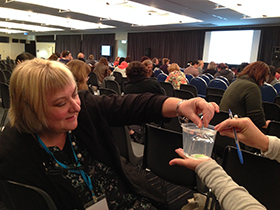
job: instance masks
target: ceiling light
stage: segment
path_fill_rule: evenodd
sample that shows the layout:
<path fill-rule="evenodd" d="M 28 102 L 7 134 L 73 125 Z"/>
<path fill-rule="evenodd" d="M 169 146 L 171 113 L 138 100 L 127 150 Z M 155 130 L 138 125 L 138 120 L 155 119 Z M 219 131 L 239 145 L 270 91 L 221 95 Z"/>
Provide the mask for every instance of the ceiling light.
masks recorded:
<path fill-rule="evenodd" d="M 12 33 L 25 33 L 25 31 L 17 30 L 8 29 L 0 28 L 0 32 L 11 34 Z"/>
<path fill-rule="evenodd" d="M 197 19 L 163 10 L 162 10 L 142 4 L 130 1 L 126 1 L 106 0 L 98 0 L 94 1 L 94 14 L 91 7 L 86 7 L 83 5 L 91 5 L 93 0 L 84 0 L 83 4 L 79 4 L 75 1 L 68 1 L 66 5 L 64 1 L 50 0 L 46 1 L 30 0 L 16 0 L 16 1 L 48 7 L 63 10 L 69 10 L 73 12 L 84 14 L 97 17 L 108 19 L 109 17 L 113 20 L 132 24 L 143 25 L 147 26 L 150 25 L 161 25 L 178 23 L 180 20 L 184 23 L 201 22 L 203 21 Z M 151 10 L 155 11 L 154 15 L 149 15 L 147 11 Z"/>
<path fill-rule="evenodd" d="M 15 29 L 20 29 L 39 32 L 56 31 L 60 31 L 64 29 L 54 28 L 47 27 L 32 25 L 24 24 L 20 23 L 16 23 L 10 22 L 0 21 L 0 27 L 7 27 Z"/>
<path fill-rule="evenodd" d="M 219 0 L 208 0 L 212 2 L 223 6 L 245 15 L 248 17 L 253 18 L 261 18 L 265 17 L 263 16 L 264 10 L 266 14 L 266 17 L 280 17 L 280 15 L 279 10 L 277 6 L 273 6 L 278 4 L 278 0 L 269 0 L 263 1 L 249 0 L 233 0 L 229 1 Z"/>
<path fill-rule="evenodd" d="M 98 24 L 90 22 L 72 19 L 61 17 L 56 16 L 30 12 L 19 10 L 7 8 L 0 7 L 0 18 L 17 20 L 35 23 L 58 26 L 62 27 L 71 28 L 82 30 L 85 29 L 93 29 L 98 28 Z M 113 28 L 113 26 L 106 25 L 102 25 L 102 28 Z"/>

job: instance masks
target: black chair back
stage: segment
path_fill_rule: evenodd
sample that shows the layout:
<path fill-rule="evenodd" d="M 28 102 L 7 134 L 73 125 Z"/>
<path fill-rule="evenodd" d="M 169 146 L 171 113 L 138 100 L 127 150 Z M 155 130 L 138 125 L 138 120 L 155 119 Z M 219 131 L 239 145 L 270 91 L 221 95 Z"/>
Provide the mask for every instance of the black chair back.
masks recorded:
<path fill-rule="evenodd" d="M 250 194 L 254 197 L 268 209 L 271 210 L 275 210 L 279 209 L 280 203 L 280 199 L 275 195 L 280 195 L 280 184 L 279 179 L 280 169 L 280 165 L 277 161 L 273 160 L 251 153 L 247 151 L 242 151 L 244 162 L 245 163 L 241 164 L 238 157 L 237 150 L 235 147 L 227 147 L 224 154 L 224 157 L 222 166 L 229 176 L 238 184 L 246 188 Z"/>
<path fill-rule="evenodd" d="M 187 90 L 180 90 L 176 89 L 174 90 L 175 92 L 175 97 L 177 97 L 183 99 L 189 99 L 194 98 L 194 97 L 193 93 Z"/>
<path fill-rule="evenodd" d="M 94 72 L 90 72 L 89 74 L 89 78 L 88 82 L 90 85 L 95 86 L 98 88 L 99 86 L 99 84 L 97 76 Z"/>
<path fill-rule="evenodd" d="M 6 77 L 3 71 L 3 70 L 0 69 L 0 82 L 6 83 L 7 79 L 6 81 Z"/>
<path fill-rule="evenodd" d="M 182 133 L 172 131 L 151 125 L 146 125 L 146 140 L 144 152 L 143 165 L 144 168 L 148 168 L 155 174 L 161 178 L 171 183 L 183 186 L 193 187 L 196 186 L 196 176 L 194 171 L 178 165 L 172 166 L 169 165 L 169 161 L 174 158 L 178 158 L 179 156 L 174 150 L 178 148 L 182 148 Z"/>
<path fill-rule="evenodd" d="M 123 78 L 121 73 L 119 72 L 114 71 L 113 74 L 114 78 L 115 76 L 115 81 L 117 81 L 121 88 L 122 93 L 124 90 L 124 83 Z"/>
<path fill-rule="evenodd" d="M 219 95 L 223 96 L 223 95 L 225 91 L 225 90 L 218 88 L 211 87 L 207 87 L 207 90 L 206 95 L 211 94 Z"/>
<path fill-rule="evenodd" d="M 174 97 L 175 94 L 174 89 L 172 84 L 168 82 L 159 82 L 162 88 L 163 87 L 165 90 L 165 92 L 167 96 Z"/>
<path fill-rule="evenodd" d="M 267 102 L 263 101 L 262 103 L 265 116 L 266 120 L 271 120 L 280 121 L 280 106 L 274 103 Z"/>
<path fill-rule="evenodd" d="M 100 95 L 112 95 L 113 94 L 117 95 L 119 94 L 115 91 L 111 89 L 107 88 L 100 87 L 99 89 L 100 93 Z"/>
<path fill-rule="evenodd" d="M 23 209 L 36 210 L 38 209 L 43 210 L 57 210 L 57 208 L 54 203 L 50 196 L 44 191 L 36 187 L 7 180 L 0 180 L 0 190 L 1 198 L 5 206 L 6 207 L 10 210 L 19 210 Z"/>
<path fill-rule="evenodd" d="M 7 116 L 8 111 L 10 107 L 10 100 L 9 89 L 9 85 L 8 85 L 4 83 L 0 82 L 1 101 L 2 107 L 4 108 L 4 112 L 1 120 L 0 129 L 2 129 L 5 124 L 5 123 Z"/>
<path fill-rule="evenodd" d="M 181 84 L 180 87 L 181 90 L 187 90 L 193 93 L 194 97 L 197 97 L 198 96 L 198 92 L 196 87 L 194 85 L 188 84 Z"/>
<path fill-rule="evenodd" d="M 206 95 L 206 100 L 209 102 L 214 102 L 219 105 L 222 99 L 222 96 L 221 95 L 213 94 L 210 94 Z"/>
<path fill-rule="evenodd" d="M 266 132 L 267 135 L 276 136 L 279 138 L 280 138 L 280 122 L 276 121 L 271 121 L 268 125 Z"/>
<path fill-rule="evenodd" d="M 112 80 L 104 80 L 105 82 L 106 88 L 112 89 L 112 90 L 116 91 L 118 95 L 121 95 L 121 89 L 119 85 L 116 81 Z"/>
<path fill-rule="evenodd" d="M 278 104 L 280 107 L 280 95 L 277 95 L 274 99 L 274 103 Z"/>

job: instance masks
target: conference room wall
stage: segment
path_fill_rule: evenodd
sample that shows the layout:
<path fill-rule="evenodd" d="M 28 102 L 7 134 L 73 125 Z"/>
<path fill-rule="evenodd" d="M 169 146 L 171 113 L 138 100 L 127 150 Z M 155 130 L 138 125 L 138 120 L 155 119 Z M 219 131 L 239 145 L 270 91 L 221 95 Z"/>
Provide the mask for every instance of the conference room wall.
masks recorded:
<path fill-rule="evenodd" d="M 25 44 L 21 43 L 13 43 L 9 42 L 11 43 L 0 43 L 0 49 L 1 59 L 6 59 L 7 55 L 8 56 L 12 59 L 15 59 L 17 55 L 23 52 L 24 52 L 25 46 Z"/>

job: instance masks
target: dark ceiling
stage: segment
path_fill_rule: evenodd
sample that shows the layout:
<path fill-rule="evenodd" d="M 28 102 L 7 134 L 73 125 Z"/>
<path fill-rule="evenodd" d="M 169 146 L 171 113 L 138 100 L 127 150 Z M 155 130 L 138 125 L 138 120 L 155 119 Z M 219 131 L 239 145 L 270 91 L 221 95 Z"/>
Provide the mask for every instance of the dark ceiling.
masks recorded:
<path fill-rule="evenodd" d="M 67 29 L 63 32 L 54 32 L 34 33 L 30 32 L 29 34 L 37 35 L 42 34 L 71 34 L 75 33 L 82 34 L 91 33 L 95 34 L 100 33 L 134 32 L 160 31 L 189 30 L 215 28 L 225 29 L 236 28 L 246 28 L 254 26 L 280 26 L 280 18 L 243 19 L 243 14 L 227 9 L 214 9 L 216 4 L 206 0 L 132 0 L 135 2 L 153 6 L 157 8 L 188 16 L 202 20 L 203 22 L 187 24 L 178 24 L 154 26 L 146 26 L 132 27 L 131 24 L 110 20 L 103 23 L 106 24 L 116 26 L 116 28 L 110 29 L 104 29 L 84 30 L 76 31 Z M 99 17 L 94 17 L 94 0 L 92 0 L 92 5 L 85 5 L 85 7 L 92 7 L 92 16 L 84 15 L 71 12 L 59 13 L 57 9 L 51 9 L 49 8 L 16 2 L 5 3 L 5 0 L 0 0 L 0 7 L 5 7 L 23 10 L 30 10 L 34 12 L 49 14 L 63 17 L 67 17 L 93 22 L 99 22 Z M 82 1 L 77 1 L 77 3 L 82 3 Z M 0 18 L 1 21 L 5 20 Z"/>

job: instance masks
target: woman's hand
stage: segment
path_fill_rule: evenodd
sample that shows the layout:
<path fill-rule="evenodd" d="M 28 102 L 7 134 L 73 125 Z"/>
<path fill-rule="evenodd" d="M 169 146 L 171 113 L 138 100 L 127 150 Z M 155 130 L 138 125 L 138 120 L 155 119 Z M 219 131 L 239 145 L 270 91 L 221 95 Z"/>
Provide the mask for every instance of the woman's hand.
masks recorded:
<path fill-rule="evenodd" d="M 221 135 L 228 136 L 234 139 L 234 135 L 232 127 L 236 127 L 235 128 L 237 132 L 237 136 L 238 140 L 249 146 L 259 149 L 264 152 L 268 151 L 268 146 L 269 140 L 268 142 L 268 137 L 261 132 L 250 119 L 250 118 L 245 117 L 247 118 L 240 118 L 228 119 L 215 126 L 215 129 L 220 132 Z"/>
<path fill-rule="evenodd" d="M 216 103 L 212 102 L 208 103 L 205 99 L 198 97 L 187 100 L 185 100 L 179 105 L 177 109 L 178 113 L 176 113 L 176 108 L 179 101 L 182 101 L 180 100 L 181 99 L 169 97 L 164 103 L 162 109 L 162 113 L 164 117 L 174 117 L 177 115 L 175 114 L 181 115 L 189 119 L 201 128 L 203 124 L 207 128 L 210 121 L 213 117 L 215 113 L 215 112 L 219 112 L 219 107 Z M 198 115 L 199 114 L 203 113 L 201 114 L 203 114 L 203 122 Z"/>
<path fill-rule="evenodd" d="M 186 157 L 182 148 L 180 148 L 175 150 L 178 155 L 183 158 L 178 158 L 172 159 L 169 163 L 169 165 L 180 165 L 188 168 L 192 170 L 196 170 L 194 169 L 201 163 L 206 161 L 211 160 L 211 158 L 205 159 L 194 159 Z"/>

